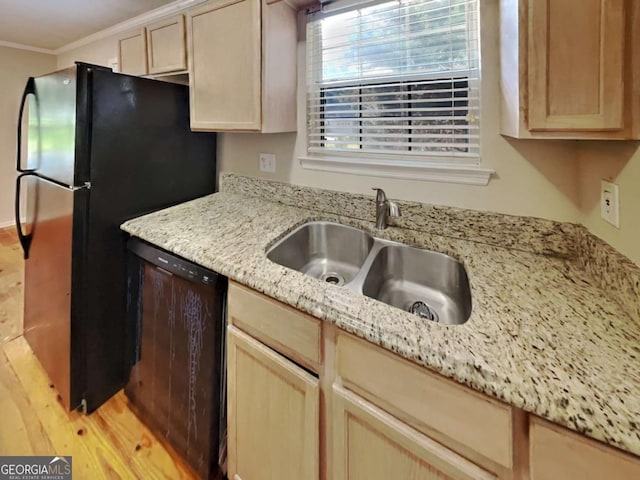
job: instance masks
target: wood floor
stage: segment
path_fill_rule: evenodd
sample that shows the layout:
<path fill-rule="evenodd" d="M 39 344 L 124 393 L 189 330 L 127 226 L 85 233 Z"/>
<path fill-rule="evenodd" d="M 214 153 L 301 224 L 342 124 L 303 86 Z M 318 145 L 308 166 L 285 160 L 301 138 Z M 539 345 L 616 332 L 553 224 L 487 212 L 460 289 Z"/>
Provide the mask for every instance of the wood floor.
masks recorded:
<path fill-rule="evenodd" d="M 22 327 L 22 297 L 23 263 L 20 247 L 12 229 L 0 230 L 0 455 L 72 455 L 73 479 L 189 479 L 196 478 L 179 458 L 166 449 L 129 409 L 126 397 L 120 392 L 92 414 L 88 416 L 75 412 L 67 413 L 58 401 L 55 389 L 50 387 L 47 377 L 21 333 Z"/>
<path fill-rule="evenodd" d="M 24 263 L 22 257 L 22 251 L 17 239 L 14 229 L 0 229 L 0 346 L 19 335 L 22 330 L 22 322 L 23 298 L 22 287 Z"/>

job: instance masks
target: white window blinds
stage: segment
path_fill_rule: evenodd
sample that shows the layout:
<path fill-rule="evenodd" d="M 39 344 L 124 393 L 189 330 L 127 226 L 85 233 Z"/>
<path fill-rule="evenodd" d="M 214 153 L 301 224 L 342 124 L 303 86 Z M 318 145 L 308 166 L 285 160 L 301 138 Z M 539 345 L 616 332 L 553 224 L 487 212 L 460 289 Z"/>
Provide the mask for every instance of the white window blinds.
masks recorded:
<path fill-rule="evenodd" d="M 308 145 L 309 154 L 425 159 L 429 162 L 458 162 L 469 164 L 479 164 L 479 69 L 478 0 L 395 0 L 347 9 L 311 14 L 307 25 Z M 332 7 L 341 5 L 339 0 Z"/>

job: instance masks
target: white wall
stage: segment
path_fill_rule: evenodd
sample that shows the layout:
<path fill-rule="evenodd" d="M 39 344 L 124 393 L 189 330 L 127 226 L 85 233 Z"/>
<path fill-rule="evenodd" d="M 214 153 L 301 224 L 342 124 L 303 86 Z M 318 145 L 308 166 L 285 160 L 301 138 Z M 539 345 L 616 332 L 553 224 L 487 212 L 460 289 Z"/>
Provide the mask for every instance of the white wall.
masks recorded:
<path fill-rule="evenodd" d="M 299 42 L 299 133 L 270 135 L 250 134 L 222 134 L 219 139 L 218 158 L 220 171 L 237 173 L 323 188 L 370 194 L 373 186 L 383 187 L 390 196 L 395 198 L 521 215 L 527 215 L 577 223 L 580 219 L 577 153 L 574 142 L 508 140 L 498 134 L 500 113 L 498 30 L 498 1 L 492 0 L 483 3 L 482 20 L 482 116 L 481 121 L 482 165 L 494 169 L 498 174 L 487 187 L 403 180 L 320 172 L 303 169 L 297 160 L 298 156 L 305 154 L 304 94 L 305 90 L 304 79 L 305 45 L 303 37 Z M 277 154 L 277 170 L 275 174 L 266 174 L 259 171 L 258 156 L 260 152 Z M 303 35 L 304 28 L 298 28 Z"/>
<path fill-rule="evenodd" d="M 582 223 L 593 233 L 604 240 L 640 266 L 640 150 L 638 142 L 586 142 L 580 146 L 580 175 Z M 599 200 L 601 179 L 611 180 L 620 186 L 620 229 L 616 228 L 600 218 L 600 205 Z"/>
<path fill-rule="evenodd" d="M 57 56 L 57 68 L 62 69 L 73 65 L 77 61 L 106 66 L 110 66 L 109 61 L 118 56 L 117 41 L 121 34 L 117 34 L 107 38 L 99 40 L 81 47 L 62 53 Z"/>
<path fill-rule="evenodd" d="M 16 173 L 15 168 L 17 121 L 20 100 L 26 83 L 29 76 L 38 76 L 56 70 L 56 56 L 49 55 L 0 46 L 0 110 L 0 227 L 14 224 L 14 198 Z M 26 137 L 26 125 L 23 129 Z"/>

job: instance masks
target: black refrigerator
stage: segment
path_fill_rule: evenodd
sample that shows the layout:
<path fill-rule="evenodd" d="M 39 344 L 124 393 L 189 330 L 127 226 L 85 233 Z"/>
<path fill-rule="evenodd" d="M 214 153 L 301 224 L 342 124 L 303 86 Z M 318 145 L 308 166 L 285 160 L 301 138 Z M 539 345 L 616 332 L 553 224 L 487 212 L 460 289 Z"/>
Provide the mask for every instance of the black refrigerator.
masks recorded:
<path fill-rule="evenodd" d="M 91 412 L 125 385 L 130 370 L 126 313 L 126 238 L 118 225 L 131 218 L 214 192 L 216 187 L 216 134 L 191 132 L 189 126 L 189 92 L 186 86 L 115 73 L 104 67 L 78 63 L 74 67 L 28 80 L 19 113 L 16 194 L 16 223 L 25 258 L 24 335 L 57 390 L 64 407 Z M 23 123 L 29 128 L 23 140 Z M 28 148 L 25 156 L 21 151 L 23 143 Z"/>

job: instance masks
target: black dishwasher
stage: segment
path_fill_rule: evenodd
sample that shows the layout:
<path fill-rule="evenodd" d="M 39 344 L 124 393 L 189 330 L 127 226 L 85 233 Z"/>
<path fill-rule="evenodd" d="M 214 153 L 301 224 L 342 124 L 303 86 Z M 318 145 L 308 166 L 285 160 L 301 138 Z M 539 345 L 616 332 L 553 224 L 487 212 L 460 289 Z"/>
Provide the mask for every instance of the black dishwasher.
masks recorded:
<path fill-rule="evenodd" d="M 184 458 L 200 478 L 207 479 L 220 475 L 225 449 L 226 428 L 225 401 L 225 356 L 224 333 L 227 279 L 223 276 L 194 264 L 135 238 L 128 241 L 128 343 L 131 354 L 131 371 L 125 391 L 133 410 L 152 431 Z"/>

